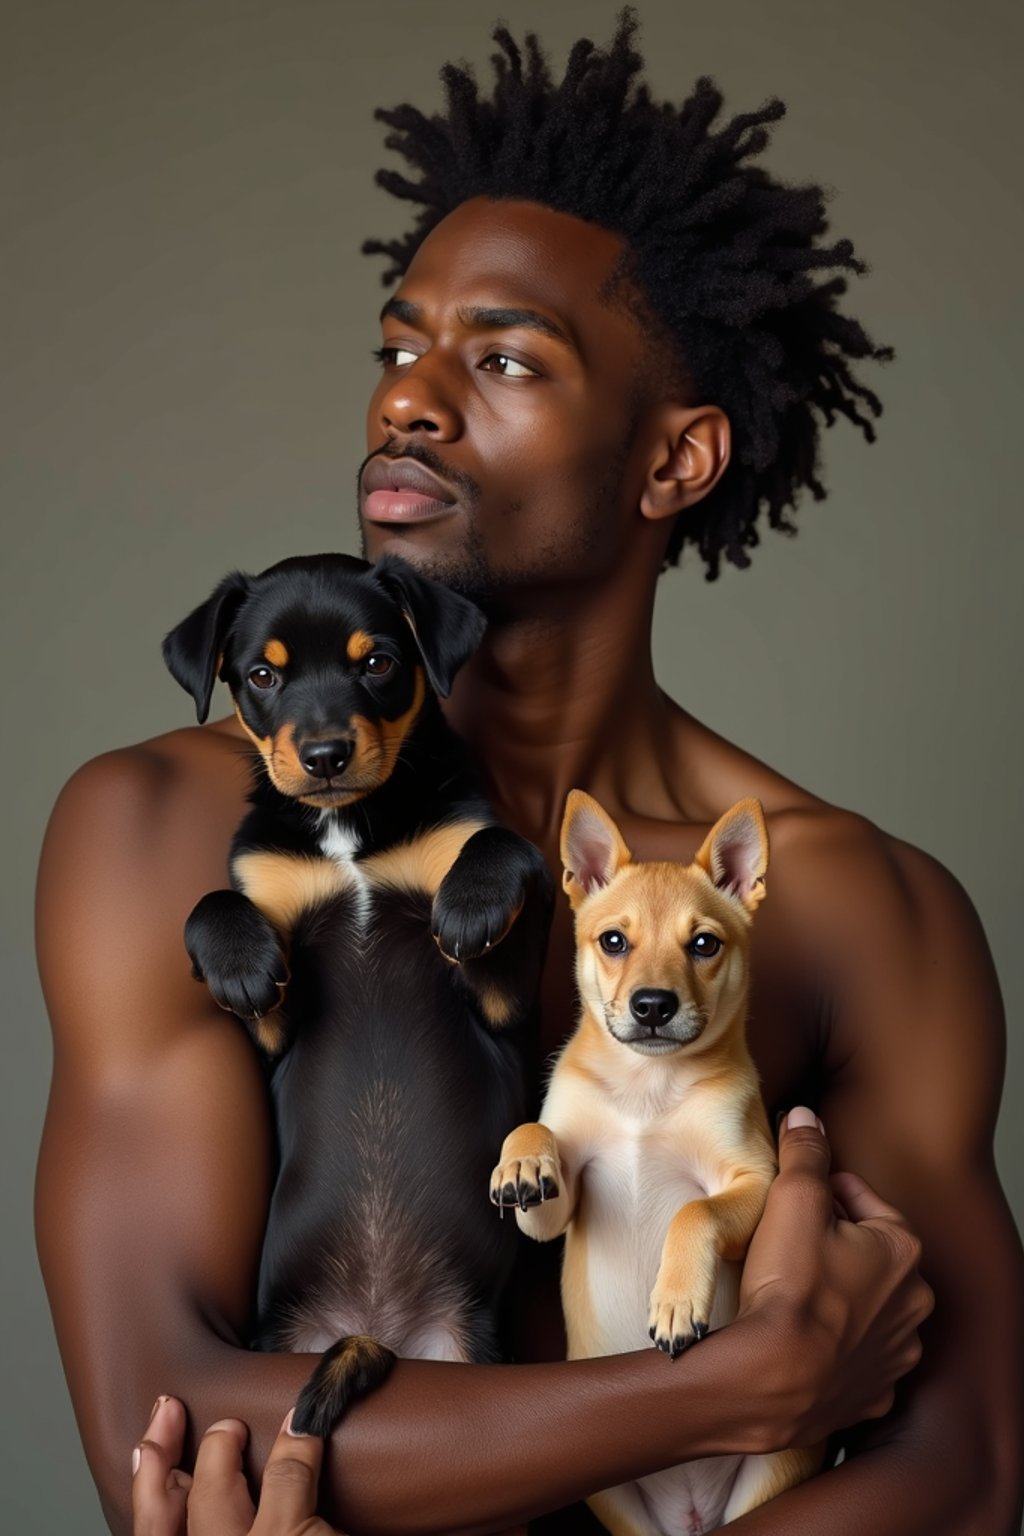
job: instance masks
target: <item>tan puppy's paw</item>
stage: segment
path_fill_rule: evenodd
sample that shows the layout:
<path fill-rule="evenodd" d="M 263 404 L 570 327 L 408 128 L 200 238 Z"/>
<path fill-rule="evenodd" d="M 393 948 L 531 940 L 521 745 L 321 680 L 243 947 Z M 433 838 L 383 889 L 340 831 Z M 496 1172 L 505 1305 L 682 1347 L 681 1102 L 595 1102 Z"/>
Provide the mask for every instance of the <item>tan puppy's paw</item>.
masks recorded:
<path fill-rule="evenodd" d="M 556 1153 L 509 1158 L 498 1164 L 492 1172 L 490 1183 L 490 1201 L 500 1208 L 515 1207 L 523 1211 L 557 1197 L 563 1185 L 560 1165 Z"/>
<path fill-rule="evenodd" d="M 717 1277 L 718 1258 L 713 1252 L 700 1257 L 693 1264 L 670 1263 L 663 1260 L 651 1297 L 649 1319 L 649 1336 L 658 1348 L 674 1359 L 690 1345 L 702 1339 L 708 1333 Z"/>

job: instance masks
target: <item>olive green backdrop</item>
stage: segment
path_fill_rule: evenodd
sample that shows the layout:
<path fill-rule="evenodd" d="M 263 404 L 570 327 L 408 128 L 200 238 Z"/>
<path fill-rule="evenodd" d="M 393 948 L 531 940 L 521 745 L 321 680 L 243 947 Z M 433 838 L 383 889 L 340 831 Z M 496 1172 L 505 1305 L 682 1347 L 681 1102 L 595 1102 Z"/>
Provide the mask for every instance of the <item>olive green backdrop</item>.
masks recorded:
<path fill-rule="evenodd" d="M 72 1420 L 31 1244 L 31 1178 L 49 1071 L 49 1038 L 31 964 L 30 887 L 45 816 L 62 782 L 83 758 L 189 720 L 189 702 L 161 669 L 159 638 L 233 564 L 257 569 L 288 553 L 355 547 L 352 474 L 362 452 L 362 410 L 372 378 L 380 267 L 357 254 L 362 237 L 396 228 L 401 214 L 371 182 L 382 156 L 374 104 L 438 99 L 436 67 L 449 56 L 486 60 L 488 27 L 501 6 L 516 28 L 537 25 L 559 59 L 578 34 L 610 35 L 612 3 L 361 0 L 6 0 L 0 6 L 0 194 L 3 285 L 2 691 L 4 722 L 3 1114 L 4 1410 L 0 1495 L 19 1534 L 102 1531 Z M 826 443 L 830 502 L 805 508 L 798 540 L 768 535 L 751 569 L 707 586 L 695 565 L 664 577 L 656 644 L 663 683 L 693 711 L 803 784 L 933 852 L 957 873 L 978 906 L 995 952 L 1011 1017 L 1008 1090 L 998 1143 L 1003 1176 L 1021 1212 L 1022 1068 L 1020 571 L 1021 333 L 1020 6 L 995 0 L 771 0 L 647 0 L 642 9 L 654 88 L 680 96 L 699 72 L 716 74 L 736 110 L 779 92 L 791 107 L 769 154 L 777 173 L 832 184 L 834 227 L 853 236 L 875 271 L 855 286 L 854 309 L 900 359 L 876 379 L 888 406 L 875 449 L 840 424 Z"/>

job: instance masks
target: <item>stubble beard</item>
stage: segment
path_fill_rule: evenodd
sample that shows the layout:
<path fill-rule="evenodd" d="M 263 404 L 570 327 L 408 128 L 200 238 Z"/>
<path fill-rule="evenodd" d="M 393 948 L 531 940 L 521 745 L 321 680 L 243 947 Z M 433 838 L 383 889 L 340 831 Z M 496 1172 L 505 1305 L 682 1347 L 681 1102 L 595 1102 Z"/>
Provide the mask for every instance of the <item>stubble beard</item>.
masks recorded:
<path fill-rule="evenodd" d="M 497 562 L 487 553 L 477 513 L 479 496 L 474 496 L 458 551 L 446 552 L 411 546 L 407 557 L 424 574 L 468 598 L 492 615 L 509 605 L 518 609 L 525 594 L 562 591 L 582 581 L 592 581 L 597 573 L 604 525 L 617 514 L 635 427 L 631 422 L 599 483 L 590 490 L 583 511 L 566 525 L 552 527 L 543 544 L 523 552 L 522 560 Z M 520 511 L 523 503 L 511 503 L 500 516 L 512 520 Z M 365 528 L 361 526 L 361 553 L 368 559 Z M 433 456 L 423 455 L 428 464 Z"/>

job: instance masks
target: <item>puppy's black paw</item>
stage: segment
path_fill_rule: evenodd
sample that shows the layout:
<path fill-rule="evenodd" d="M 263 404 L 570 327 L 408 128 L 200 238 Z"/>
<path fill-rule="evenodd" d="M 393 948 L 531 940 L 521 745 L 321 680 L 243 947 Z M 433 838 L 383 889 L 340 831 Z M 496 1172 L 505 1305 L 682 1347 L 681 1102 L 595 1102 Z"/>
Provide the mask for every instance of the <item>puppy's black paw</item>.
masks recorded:
<path fill-rule="evenodd" d="M 235 891 L 212 892 L 201 900 L 186 922 L 185 939 L 195 978 L 206 982 L 216 1002 L 249 1024 L 281 1007 L 288 979 L 288 967 L 277 930 L 246 897 Z"/>
<path fill-rule="evenodd" d="M 498 1164 L 492 1172 L 489 1191 L 491 1203 L 502 1209 L 516 1207 L 524 1211 L 558 1197 L 561 1173 L 557 1160 L 546 1154 L 517 1158 Z"/>
<path fill-rule="evenodd" d="M 543 864 L 537 851 L 516 835 L 497 827 L 486 827 L 469 838 L 438 888 L 433 904 L 432 933 L 444 957 L 458 964 L 481 957 L 500 943 L 514 923 Z"/>
<path fill-rule="evenodd" d="M 326 1437 L 351 1403 L 357 1401 L 382 1383 L 391 1371 L 396 1358 L 390 1349 L 368 1336 L 348 1336 L 339 1340 L 324 1353 L 298 1397 L 292 1427 L 298 1433 Z"/>

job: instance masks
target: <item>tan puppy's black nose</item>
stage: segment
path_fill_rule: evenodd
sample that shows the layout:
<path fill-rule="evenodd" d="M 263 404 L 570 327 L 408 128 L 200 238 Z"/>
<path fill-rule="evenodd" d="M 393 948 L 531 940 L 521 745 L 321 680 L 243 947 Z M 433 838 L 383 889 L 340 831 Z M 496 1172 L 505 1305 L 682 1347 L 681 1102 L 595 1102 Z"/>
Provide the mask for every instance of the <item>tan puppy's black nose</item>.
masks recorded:
<path fill-rule="evenodd" d="M 630 996 L 630 1011 L 633 1017 L 638 1023 L 654 1027 L 667 1023 L 673 1018 L 679 1008 L 679 1001 L 675 992 L 664 989 L 649 988 L 636 990 Z"/>
<path fill-rule="evenodd" d="M 351 757 L 353 748 L 353 742 L 342 740 L 315 742 L 303 746 L 299 755 L 302 766 L 306 772 L 317 778 L 328 779 L 340 774 L 344 771 Z"/>

